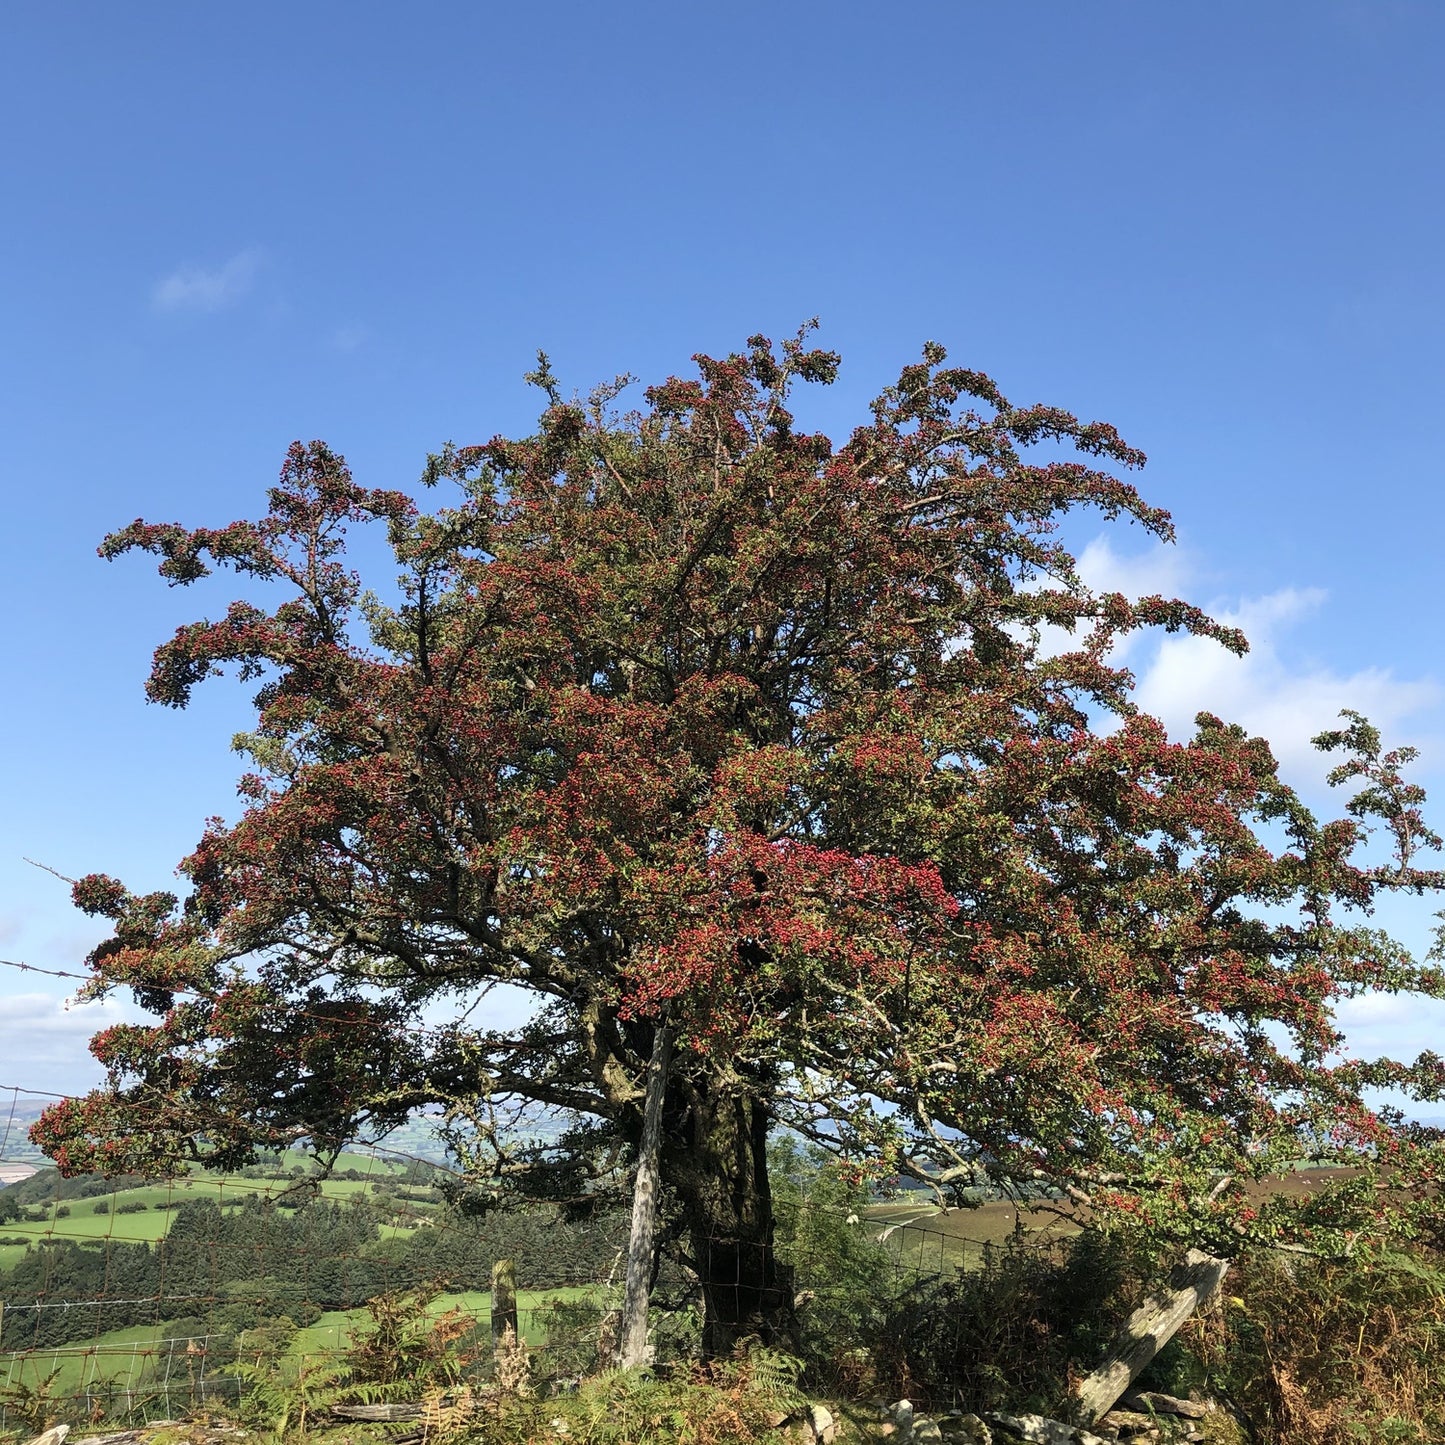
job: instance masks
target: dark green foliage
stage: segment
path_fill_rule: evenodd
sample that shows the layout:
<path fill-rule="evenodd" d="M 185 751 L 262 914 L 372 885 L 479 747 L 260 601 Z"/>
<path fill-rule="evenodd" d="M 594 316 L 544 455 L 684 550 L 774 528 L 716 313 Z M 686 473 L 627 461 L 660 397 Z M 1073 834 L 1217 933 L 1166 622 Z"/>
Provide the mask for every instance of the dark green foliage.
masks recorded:
<path fill-rule="evenodd" d="M 31 1246 L 3 1278 L 6 1301 L 0 1349 L 30 1349 L 87 1339 L 107 1330 L 193 1317 L 203 1305 L 232 1311 L 231 1324 L 239 1330 L 283 1314 L 302 1326 L 313 1322 L 322 1310 L 355 1308 L 386 1292 L 429 1286 L 442 1290 L 487 1289 L 493 1262 L 502 1256 L 517 1260 L 519 1285 L 532 1290 L 605 1278 L 625 1237 L 626 1220 L 607 1214 L 578 1225 L 564 1221 L 553 1207 L 494 1213 L 478 1219 L 434 1210 L 410 1237 L 381 1240 L 379 1225 L 389 1210 L 364 1194 L 345 1204 L 297 1197 L 286 1211 L 254 1196 L 222 1205 L 207 1199 L 176 1202 L 168 1234 L 153 1244 L 120 1241 L 52 1239 Z M 113 1205 L 116 1215 L 147 1208 L 143 1201 L 120 1199 Z"/>
<path fill-rule="evenodd" d="M 45 1204 L 104 1196 L 142 1186 L 149 1181 L 139 1175 L 130 1174 L 106 1177 L 96 1174 L 84 1174 L 65 1179 L 55 1168 L 45 1168 L 0 1192 L 0 1202 L 8 1196 L 21 1204 Z"/>
<path fill-rule="evenodd" d="M 197 1302 L 247 1298 L 263 1313 L 277 1313 L 268 1291 L 291 1307 L 351 1308 L 387 1286 L 385 1266 L 379 1269 L 365 1256 L 365 1247 L 378 1239 L 378 1224 L 370 1209 L 316 1202 L 297 1215 L 284 1215 L 260 1202 L 224 1211 L 211 1200 L 181 1203 L 166 1237 L 152 1244 L 107 1240 L 84 1244 L 58 1238 L 30 1248 L 5 1278 L 7 1300 L 0 1349 L 28 1349 L 83 1339 L 117 1327 L 157 1323 L 196 1314 Z M 115 1212 L 128 1212 L 123 1200 Z"/>
<path fill-rule="evenodd" d="M 577 1222 L 568 1221 L 556 1207 L 538 1206 L 530 1209 L 492 1212 L 480 1217 L 446 1211 L 432 1216 L 435 1225 L 418 1229 L 407 1241 L 400 1271 L 414 1281 L 431 1281 L 451 1290 L 488 1289 L 493 1261 L 502 1257 L 516 1260 L 518 1285 L 529 1290 L 595 1282 L 606 1277 L 626 1239 L 627 1219 L 616 1211 Z"/>

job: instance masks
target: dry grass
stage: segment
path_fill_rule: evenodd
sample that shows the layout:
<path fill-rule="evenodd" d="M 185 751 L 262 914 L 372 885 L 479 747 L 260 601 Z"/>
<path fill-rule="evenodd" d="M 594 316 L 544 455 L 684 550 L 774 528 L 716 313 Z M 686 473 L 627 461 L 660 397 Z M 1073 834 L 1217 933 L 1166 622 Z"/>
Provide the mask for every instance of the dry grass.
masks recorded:
<path fill-rule="evenodd" d="M 1361 1441 L 1445 1441 L 1445 1276 L 1439 1261 L 1423 1254 L 1384 1254 L 1372 1260 L 1342 1265 L 1287 1256 L 1262 1257 L 1238 1267 L 1229 1277 L 1224 1298 L 1185 1327 L 1179 1344 L 1240 1407 L 1262 1440 L 1300 1445 L 1354 1445 Z"/>

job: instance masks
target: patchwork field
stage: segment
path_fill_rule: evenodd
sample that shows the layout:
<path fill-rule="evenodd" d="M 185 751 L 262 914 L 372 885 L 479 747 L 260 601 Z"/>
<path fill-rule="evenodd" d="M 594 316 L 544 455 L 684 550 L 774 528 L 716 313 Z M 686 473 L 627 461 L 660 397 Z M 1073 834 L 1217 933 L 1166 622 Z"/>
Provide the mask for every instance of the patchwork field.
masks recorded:
<path fill-rule="evenodd" d="M 259 1179 L 199 1172 L 191 1176 L 82 1199 L 62 1200 L 40 1205 L 48 1215 L 44 1221 L 13 1221 L 0 1225 L 0 1273 L 11 1267 L 24 1251 L 4 1242 L 37 1243 L 62 1239 L 81 1241 L 106 1239 L 154 1242 L 168 1233 L 175 1206 L 193 1200 L 211 1198 L 223 1207 L 238 1206 L 250 1196 L 282 1201 L 288 1198 L 304 1199 L 293 1179 Z M 403 1187 L 414 1181 L 417 1170 L 369 1155 L 343 1154 L 337 1162 L 337 1170 L 353 1170 L 366 1176 L 359 1179 L 327 1178 L 318 1185 L 321 1198 L 343 1200 L 370 1192 L 376 1183 Z M 412 1232 L 406 1226 L 382 1225 L 383 1238 Z"/>

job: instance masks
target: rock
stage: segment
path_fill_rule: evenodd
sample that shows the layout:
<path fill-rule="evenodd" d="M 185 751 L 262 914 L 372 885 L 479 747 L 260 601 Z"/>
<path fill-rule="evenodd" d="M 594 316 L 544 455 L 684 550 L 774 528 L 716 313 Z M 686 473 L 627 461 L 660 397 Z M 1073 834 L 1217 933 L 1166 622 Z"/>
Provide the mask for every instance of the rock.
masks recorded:
<path fill-rule="evenodd" d="M 914 1407 L 909 1400 L 903 1399 L 894 1403 L 889 1410 L 891 1421 L 897 1432 L 899 1445 L 913 1445 L 914 1427 Z"/>
<path fill-rule="evenodd" d="M 1027 1414 L 1016 1416 L 1000 1413 L 992 1413 L 985 1417 L 990 1425 L 1010 1439 L 1024 1441 L 1028 1445 L 1108 1445 L 1103 1438 L 1087 1430 L 1035 1414 Z"/>
<path fill-rule="evenodd" d="M 1116 1430 L 1121 1438 L 1125 1439 L 1147 1433 L 1154 1428 L 1155 1419 L 1153 1415 L 1131 1409 L 1122 1409 L 1116 1407 L 1108 1412 L 1097 1422 L 1100 1427 Z"/>
<path fill-rule="evenodd" d="M 1154 1391 L 1135 1391 L 1125 1395 L 1119 1403 L 1124 1409 L 1174 1415 L 1194 1419 L 1204 1418 L 1209 1412 L 1209 1407 L 1202 1403 L 1183 1399 Z"/>
<path fill-rule="evenodd" d="M 822 1404 L 812 1404 L 807 1407 L 805 1418 L 811 1428 L 813 1439 L 820 1445 L 834 1445 L 838 1432 L 838 1426 L 830 1410 Z"/>
<path fill-rule="evenodd" d="M 940 1422 L 944 1438 L 960 1445 L 993 1445 L 994 1436 L 988 1425 L 977 1415 L 971 1413 L 946 1418 Z"/>
<path fill-rule="evenodd" d="M 62 1445 L 70 1431 L 70 1426 L 66 1424 L 59 1424 L 45 1431 L 30 1441 L 27 1445 Z"/>
<path fill-rule="evenodd" d="M 939 1422 L 929 1417 L 916 1417 L 911 1438 L 915 1445 L 942 1445 L 943 1435 Z"/>

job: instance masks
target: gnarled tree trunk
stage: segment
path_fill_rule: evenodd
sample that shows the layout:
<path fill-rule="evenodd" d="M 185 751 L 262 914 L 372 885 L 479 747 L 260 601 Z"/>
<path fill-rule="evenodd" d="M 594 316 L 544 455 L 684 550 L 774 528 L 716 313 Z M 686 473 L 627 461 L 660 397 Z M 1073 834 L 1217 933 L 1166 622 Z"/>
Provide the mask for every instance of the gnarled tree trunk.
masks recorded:
<path fill-rule="evenodd" d="M 753 1336 L 768 1344 L 788 1339 L 792 1324 L 791 1273 L 778 1262 L 774 1247 L 774 1222 L 767 1168 L 766 1146 L 770 1117 L 766 1104 L 758 1098 L 719 1089 L 715 1092 L 695 1092 L 689 1102 L 686 1127 L 673 1142 L 665 1173 L 676 1191 L 692 1264 L 698 1275 L 703 1299 L 703 1352 L 711 1358 L 730 1353 L 739 1342 Z"/>

